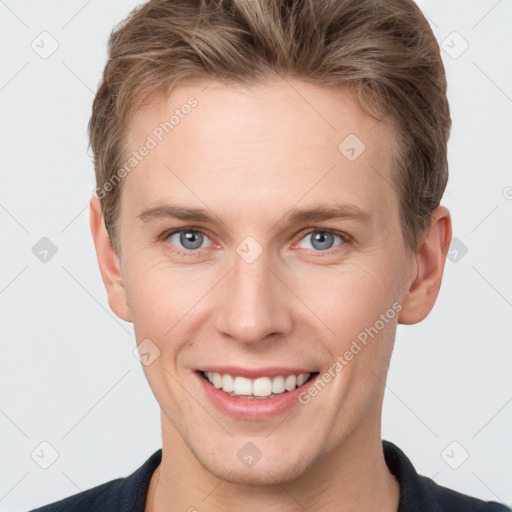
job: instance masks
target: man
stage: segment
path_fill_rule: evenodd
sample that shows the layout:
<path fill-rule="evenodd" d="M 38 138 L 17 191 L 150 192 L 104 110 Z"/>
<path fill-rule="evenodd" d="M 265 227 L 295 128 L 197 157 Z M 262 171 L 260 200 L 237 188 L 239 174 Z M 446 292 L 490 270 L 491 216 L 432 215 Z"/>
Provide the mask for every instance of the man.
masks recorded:
<path fill-rule="evenodd" d="M 381 439 L 381 416 L 386 378 L 398 324 L 417 324 L 429 314 L 438 295 L 451 236 L 450 213 L 440 203 L 448 177 L 446 147 L 451 125 L 444 70 L 436 40 L 420 11 L 411 0 L 155 0 L 136 9 L 111 35 L 108 62 L 94 104 L 89 130 L 98 184 L 90 204 L 92 233 L 111 308 L 123 320 L 133 322 L 144 371 L 161 409 L 162 445 L 132 476 L 110 482 L 37 510 L 44 511 L 283 511 L 501 511 L 507 507 L 460 494 L 417 474 L 408 458 L 397 446 Z"/>

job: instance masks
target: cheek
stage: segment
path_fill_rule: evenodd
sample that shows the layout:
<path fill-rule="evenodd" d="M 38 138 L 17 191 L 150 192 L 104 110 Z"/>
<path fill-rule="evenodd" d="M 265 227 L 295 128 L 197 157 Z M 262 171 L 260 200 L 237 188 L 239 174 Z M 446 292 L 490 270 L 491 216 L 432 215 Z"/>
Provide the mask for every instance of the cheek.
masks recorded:
<path fill-rule="evenodd" d="M 215 283 L 215 275 L 211 268 L 195 266 L 182 267 L 172 266 L 163 258 L 152 261 L 149 254 L 145 257 L 127 259 L 127 268 L 125 284 L 134 326 L 136 331 L 142 335 L 162 339 L 181 330 L 201 309 L 199 305 L 209 290 Z"/>
<path fill-rule="evenodd" d="M 383 268 L 360 264 L 349 264 L 335 268 L 312 268 L 308 273 L 304 272 L 297 274 L 292 286 L 296 293 L 323 324 L 328 327 L 334 344 L 349 342 L 365 329 L 379 320 L 381 314 L 385 314 L 391 308 L 396 299 L 397 294 L 392 272 L 383 272 Z M 393 316 L 393 309 L 388 316 Z"/>
<path fill-rule="evenodd" d="M 372 254 L 360 255 L 337 265 L 295 263 L 292 269 L 281 268 L 280 276 L 290 289 L 281 291 L 289 298 L 282 298 L 275 303 L 304 325 L 316 330 L 323 330 L 336 352 L 376 322 L 394 303 L 398 295 L 397 272 L 400 262 L 394 261 L 392 255 L 381 250 Z M 164 340 L 170 329 L 174 339 L 189 326 L 208 320 L 207 309 L 211 315 L 216 308 L 223 308 L 223 301 L 218 299 L 215 292 L 211 293 L 220 277 L 225 273 L 225 269 L 202 263 L 191 263 L 187 265 L 173 265 L 162 255 L 157 256 L 151 251 L 139 250 L 126 253 L 125 283 L 137 339 L 141 336 Z"/>

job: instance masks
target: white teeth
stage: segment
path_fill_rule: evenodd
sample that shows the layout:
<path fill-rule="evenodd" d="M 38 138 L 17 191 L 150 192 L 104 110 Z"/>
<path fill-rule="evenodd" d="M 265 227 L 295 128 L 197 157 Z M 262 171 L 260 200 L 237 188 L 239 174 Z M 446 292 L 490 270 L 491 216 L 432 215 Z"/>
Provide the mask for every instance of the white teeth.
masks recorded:
<path fill-rule="evenodd" d="M 215 372 L 205 372 L 205 376 L 217 389 L 221 388 L 226 392 L 232 395 L 238 395 L 260 397 L 272 397 L 276 394 L 280 394 L 286 391 L 291 391 L 305 383 L 309 377 L 311 373 L 305 373 L 298 375 L 277 376 L 272 378 L 268 377 L 260 377 L 255 379 L 251 379 L 239 376 L 233 376 L 229 374 L 222 374 Z"/>
<path fill-rule="evenodd" d="M 229 392 L 233 392 L 234 390 L 234 381 L 232 376 L 228 374 L 224 374 L 222 378 L 222 387 L 224 391 Z"/>
<path fill-rule="evenodd" d="M 307 374 L 300 374 L 297 378 L 296 383 L 297 387 L 301 386 L 307 380 L 308 376 Z"/>
<path fill-rule="evenodd" d="M 243 377 L 238 376 L 234 378 L 233 392 L 239 395 L 248 395 L 252 394 L 252 383 L 251 379 Z"/>
<path fill-rule="evenodd" d="M 252 394 L 255 396 L 261 396 L 259 397 L 270 396 L 272 393 L 272 383 L 270 378 L 266 377 L 262 377 L 254 380 L 252 384 Z"/>
<path fill-rule="evenodd" d="M 286 377 L 285 384 L 285 388 L 289 391 L 293 391 L 291 390 L 295 389 L 297 381 L 297 377 L 294 375 L 289 375 Z"/>
<path fill-rule="evenodd" d="M 277 394 L 282 393 L 285 391 L 285 381 L 283 376 L 276 376 L 272 381 L 272 392 Z"/>
<path fill-rule="evenodd" d="M 218 373 L 213 373 L 212 378 L 212 382 L 215 388 L 220 388 L 222 387 L 222 376 Z"/>

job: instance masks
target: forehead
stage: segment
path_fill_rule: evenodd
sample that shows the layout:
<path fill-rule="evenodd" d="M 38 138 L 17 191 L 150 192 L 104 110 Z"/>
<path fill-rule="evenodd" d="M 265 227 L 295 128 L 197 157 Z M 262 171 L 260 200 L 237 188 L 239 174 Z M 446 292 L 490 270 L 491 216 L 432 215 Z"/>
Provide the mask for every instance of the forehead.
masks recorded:
<path fill-rule="evenodd" d="M 148 144 L 152 147 L 125 180 L 126 193 L 139 205 L 162 202 L 177 195 L 201 207 L 200 198 L 228 200 L 234 209 L 262 209 L 279 204 L 285 209 L 300 201 L 303 207 L 309 202 L 349 200 L 362 206 L 383 207 L 397 202 L 390 174 L 393 133 L 388 125 L 364 114 L 348 90 L 321 87 L 290 79 L 280 79 L 249 87 L 224 84 L 216 81 L 177 86 L 167 98 L 156 98 L 136 113 L 131 122 L 128 140 L 128 155 Z"/>

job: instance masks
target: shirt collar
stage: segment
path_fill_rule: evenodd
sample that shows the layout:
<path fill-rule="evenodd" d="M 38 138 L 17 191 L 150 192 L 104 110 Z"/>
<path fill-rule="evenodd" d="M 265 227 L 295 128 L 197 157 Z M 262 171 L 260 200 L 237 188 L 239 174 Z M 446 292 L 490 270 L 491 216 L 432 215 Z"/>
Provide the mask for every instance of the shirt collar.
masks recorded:
<path fill-rule="evenodd" d="M 385 460 L 390 471 L 396 478 L 400 487 L 400 494 L 398 512 L 423 512 L 427 510 L 430 512 L 440 512 L 440 509 L 425 482 L 429 482 L 432 480 L 419 476 L 412 463 L 402 450 L 389 441 L 383 440 L 382 442 Z"/>
<path fill-rule="evenodd" d="M 390 441 L 382 440 L 383 449 L 385 461 L 390 471 L 396 478 L 400 487 L 399 507 L 397 512 L 423 512 L 427 510 L 431 512 L 441 512 L 425 482 L 431 480 L 419 476 L 410 460 L 401 449 Z M 162 455 L 162 448 L 153 453 L 141 467 L 129 477 L 129 485 L 125 485 L 121 500 L 121 510 L 144 511 L 147 494 L 151 477 L 161 461 Z"/>

